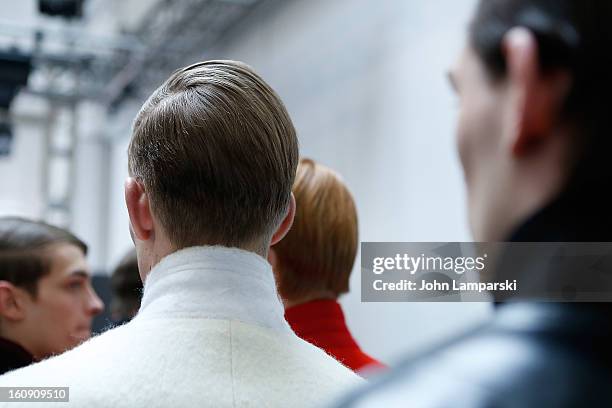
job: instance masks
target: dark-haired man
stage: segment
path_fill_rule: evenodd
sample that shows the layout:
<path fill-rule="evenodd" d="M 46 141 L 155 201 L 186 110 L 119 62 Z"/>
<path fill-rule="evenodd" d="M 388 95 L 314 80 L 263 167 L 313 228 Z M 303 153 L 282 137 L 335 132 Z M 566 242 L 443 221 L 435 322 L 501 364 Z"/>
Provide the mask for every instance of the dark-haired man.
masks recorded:
<path fill-rule="evenodd" d="M 0 217 L 0 374 L 63 352 L 90 338 L 92 318 L 103 310 L 103 304 L 92 288 L 88 265 L 85 259 L 87 247 L 82 241 L 67 231 L 44 223 L 15 217 Z"/>
<path fill-rule="evenodd" d="M 612 81 L 609 74 L 612 36 L 612 2 L 580 0 L 481 0 L 470 28 L 469 41 L 450 77 L 460 100 L 457 144 L 466 179 L 470 223 L 475 241 L 556 242 L 571 248 L 572 243 L 612 242 L 612 207 L 607 189 L 612 183 L 609 154 L 612 150 L 609 98 L 612 93 Z M 612 407 L 612 350 L 612 309 L 608 303 L 554 303 L 535 300 L 553 300 L 579 286 L 565 285 L 563 276 L 588 282 L 600 277 L 593 266 L 593 257 L 562 275 L 563 263 L 556 262 L 555 254 L 537 250 L 532 256 L 517 261 L 505 255 L 500 259 L 500 270 L 510 270 L 524 277 L 518 285 L 540 295 L 519 297 L 499 306 L 492 321 L 477 330 L 405 363 L 392 375 L 360 393 L 349 397 L 341 407 Z M 608 282 L 589 294 L 608 296 L 612 293 Z M 609 282 L 610 269 L 603 272 Z"/>

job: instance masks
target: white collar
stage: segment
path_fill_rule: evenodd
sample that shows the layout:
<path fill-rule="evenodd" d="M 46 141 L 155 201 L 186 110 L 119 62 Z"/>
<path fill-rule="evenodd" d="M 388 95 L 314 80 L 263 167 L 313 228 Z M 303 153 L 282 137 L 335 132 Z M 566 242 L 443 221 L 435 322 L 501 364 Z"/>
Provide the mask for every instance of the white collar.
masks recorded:
<path fill-rule="evenodd" d="M 254 253 L 239 249 L 216 246 L 187 247 L 163 258 L 150 272 L 145 282 L 142 301 L 136 320 L 141 320 L 153 317 L 188 317 L 235 320 L 283 331 L 292 331 L 284 318 L 284 308 L 278 296 L 275 282 L 271 266 L 265 259 Z"/>

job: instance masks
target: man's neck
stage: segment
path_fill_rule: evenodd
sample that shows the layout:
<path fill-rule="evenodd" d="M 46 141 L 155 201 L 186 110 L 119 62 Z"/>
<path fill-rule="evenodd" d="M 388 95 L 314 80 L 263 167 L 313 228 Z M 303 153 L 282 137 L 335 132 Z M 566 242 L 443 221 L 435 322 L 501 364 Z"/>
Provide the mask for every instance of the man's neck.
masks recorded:
<path fill-rule="evenodd" d="M 154 267 L 164 258 L 180 250 L 191 247 L 202 246 L 225 246 L 218 243 L 203 243 L 190 246 L 179 247 L 171 243 L 166 237 L 162 239 L 157 239 L 149 243 L 140 243 L 141 248 L 139 249 L 137 244 L 138 259 L 142 257 L 143 261 L 139 262 L 140 274 L 143 281 L 144 282 Z M 235 246 L 234 248 L 250 252 L 260 256 L 265 259 L 267 258 L 269 245 L 247 243 L 239 246 Z"/>
<path fill-rule="evenodd" d="M 150 273 L 145 285 L 140 310 L 134 320 L 163 317 L 170 318 L 197 317 L 201 318 L 237 320 L 283 331 L 289 329 L 284 319 L 284 309 L 279 299 L 271 266 L 264 258 L 252 252 L 239 249 L 217 246 L 200 246 L 182 249 L 165 257 Z"/>

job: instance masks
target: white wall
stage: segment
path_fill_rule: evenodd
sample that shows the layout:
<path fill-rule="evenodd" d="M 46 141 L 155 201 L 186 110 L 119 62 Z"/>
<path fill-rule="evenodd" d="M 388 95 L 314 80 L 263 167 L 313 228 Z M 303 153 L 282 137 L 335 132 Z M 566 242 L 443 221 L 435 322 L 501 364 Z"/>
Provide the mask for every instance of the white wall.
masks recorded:
<path fill-rule="evenodd" d="M 115 170 L 112 166 L 112 154 L 117 147 L 108 141 L 129 136 L 129 119 L 119 116 L 120 124 L 109 123 L 105 109 L 99 104 L 86 101 L 80 104 L 78 111 L 78 140 L 75 157 L 75 176 L 70 185 L 74 192 L 72 220 L 70 228 L 90 246 L 88 260 L 94 273 L 106 272 L 116 259 L 109 255 L 113 249 L 108 246 L 116 241 L 108 235 L 126 233 L 128 227 L 117 228 L 113 208 L 109 208 L 111 189 L 117 185 L 113 177 L 109 177 Z M 42 186 L 49 177 L 44 172 L 44 137 L 47 125 L 51 124 L 55 135 L 67 140 L 70 130 L 70 117 L 68 109 L 55 102 L 51 103 L 43 97 L 20 93 L 11 107 L 14 135 L 13 151 L 9 157 L 0 157 L 0 215 L 19 215 L 36 219 L 43 218 L 46 204 Z M 122 28 L 135 28 L 137 20 L 156 0 L 88 0 L 85 4 L 85 18 L 66 24 L 66 19 L 43 16 L 37 11 L 37 0 L 0 0 L 0 8 L 3 12 L 0 18 L 0 47 L 17 46 L 27 51 L 31 49 L 32 35 L 24 35 L 36 27 L 64 33 L 68 39 L 72 30 L 81 30 L 106 42 L 117 36 Z M 65 189 L 66 167 L 57 167 L 50 190 L 59 194 Z M 38 83 L 49 79 L 34 71 L 28 80 Z M 58 109 L 58 117 L 50 123 L 48 113 L 52 105 Z M 53 37 L 50 41 L 56 46 L 59 40 Z M 49 222 L 58 223 L 59 219 L 52 218 Z"/>
<path fill-rule="evenodd" d="M 56 166 L 52 168 L 53 176 L 46 174 L 44 165 L 45 147 L 44 142 L 49 122 L 49 103 L 40 97 L 20 94 L 13 104 L 13 144 L 11 154 L 6 157 L 0 157 L 0 215 L 17 215 L 35 219 L 44 219 L 46 210 L 44 187 L 45 182 L 53 197 L 62 197 L 66 188 L 72 188 L 74 192 L 71 204 L 73 211 L 70 229 L 86 242 L 90 248 L 88 260 L 94 272 L 101 272 L 107 265 L 106 234 L 107 208 L 108 158 L 110 145 L 105 141 L 102 126 L 106 114 L 100 107 L 87 103 L 81 104 L 78 114 L 78 132 L 79 136 L 75 151 L 75 175 L 71 181 L 68 177 L 68 166 Z M 70 131 L 70 111 L 60 106 L 57 118 L 52 121 L 52 131 L 62 139 L 66 139 Z M 63 226 L 62 219 L 52 217 L 49 222 Z M 51 179 L 53 183 L 46 183 Z"/>
<path fill-rule="evenodd" d="M 110 161 L 108 206 L 110 211 L 109 215 L 108 260 L 107 266 L 109 270 L 117 264 L 129 249 L 134 248 L 129 232 L 129 220 L 124 198 L 124 181 L 128 175 L 127 168 L 127 149 L 129 142 L 132 121 L 138 111 L 139 106 L 135 104 L 130 104 L 123 107 L 122 111 L 116 114 L 112 121 L 112 130 L 108 133 L 113 136 L 113 140 Z"/>
<path fill-rule="evenodd" d="M 36 100 L 26 101 L 30 108 L 26 110 L 21 109 L 13 125 L 13 136 L 10 156 L 0 157 L 0 215 L 15 215 L 29 217 L 39 217 L 43 209 L 42 179 L 43 137 L 44 137 L 46 104 Z M 35 102 L 40 102 L 34 108 Z"/>

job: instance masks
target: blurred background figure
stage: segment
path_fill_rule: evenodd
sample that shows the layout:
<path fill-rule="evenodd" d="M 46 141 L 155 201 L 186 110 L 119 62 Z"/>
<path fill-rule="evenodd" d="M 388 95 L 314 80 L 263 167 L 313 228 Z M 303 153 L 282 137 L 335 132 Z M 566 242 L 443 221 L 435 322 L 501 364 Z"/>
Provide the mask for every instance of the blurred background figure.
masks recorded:
<path fill-rule="evenodd" d="M 143 285 L 139 273 L 136 252 L 134 248 L 124 256 L 113 272 L 110 279 L 112 291 L 112 299 L 110 305 L 112 321 L 116 324 L 122 324 L 132 319 L 137 313 L 141 303 Z"/>
<path fill-rule="evenodd" d="M 349 291 L 349 280 L 357 251 L 358 239 L 358 224 L 356 208 L 352 195 L 337 173 L 327 167 L 307 158 L 302 158 L 299 164 L 293 189 L 297 206 L 295 219 L 291 229 L 284 239 L 271 248 L 269 255 L 276 277 L 278 289 L 285 306 L 285 318 L 299 337 L 321 348 L 354 371 L 368 371 L 383 368 L 382 364 L 362 351 L 352 336 L 346 324 L 342 309 L 337 300 L 339 296 Z"/>
<path fill-rule="evenodd" d="M 88 246 L 68 231 L 43 223 L 15 217 L 0 217 L 0 374 L 65 351 L 77 345 L 91 336 L 91 325 L 93 317 L 102 311 L 104 306 L 91 286 L 89 268 L 85 259 Z"/>
<path fill-rule="evenodd" d="M 480 0 L 470 26 L 467 42 L 449 76 L 460 101 L 459 118 L 456 132 L 457 144 L 465 175 L 470 225 L 475 242 L 509 241 L 508 247 L 539 247 L 533 243 L 561 243 L 565 246 L 514 259 L 508 249 L 498 260 L 497 270 L 511 269 L 529 291 L 507 293 L 508 302 L 498 304 L 492 321 L 404 363 L 395 373 L 367 391 L 348 399 L 342 406 L 375 407 L 612 407 L 612 351 L 612 333 L 609 277 L 611 272 L 605 263 L 609 251 L 584 256 L 574 251 L 572 244 L 583 243 L 595 249 L 598 243 L 612 243 L 612 201 L 605 191 L 612 183 L 610 156 L 612 146 L 609 99 L 612 93 L 610 72 L 612 33 L 612 2 L 576 0 Z M 603 283 L 599 287 L 575 285 L 564 276 L 562 252 L 570 253 L 578 262 L 570 264 L 569 276 Z"/>

